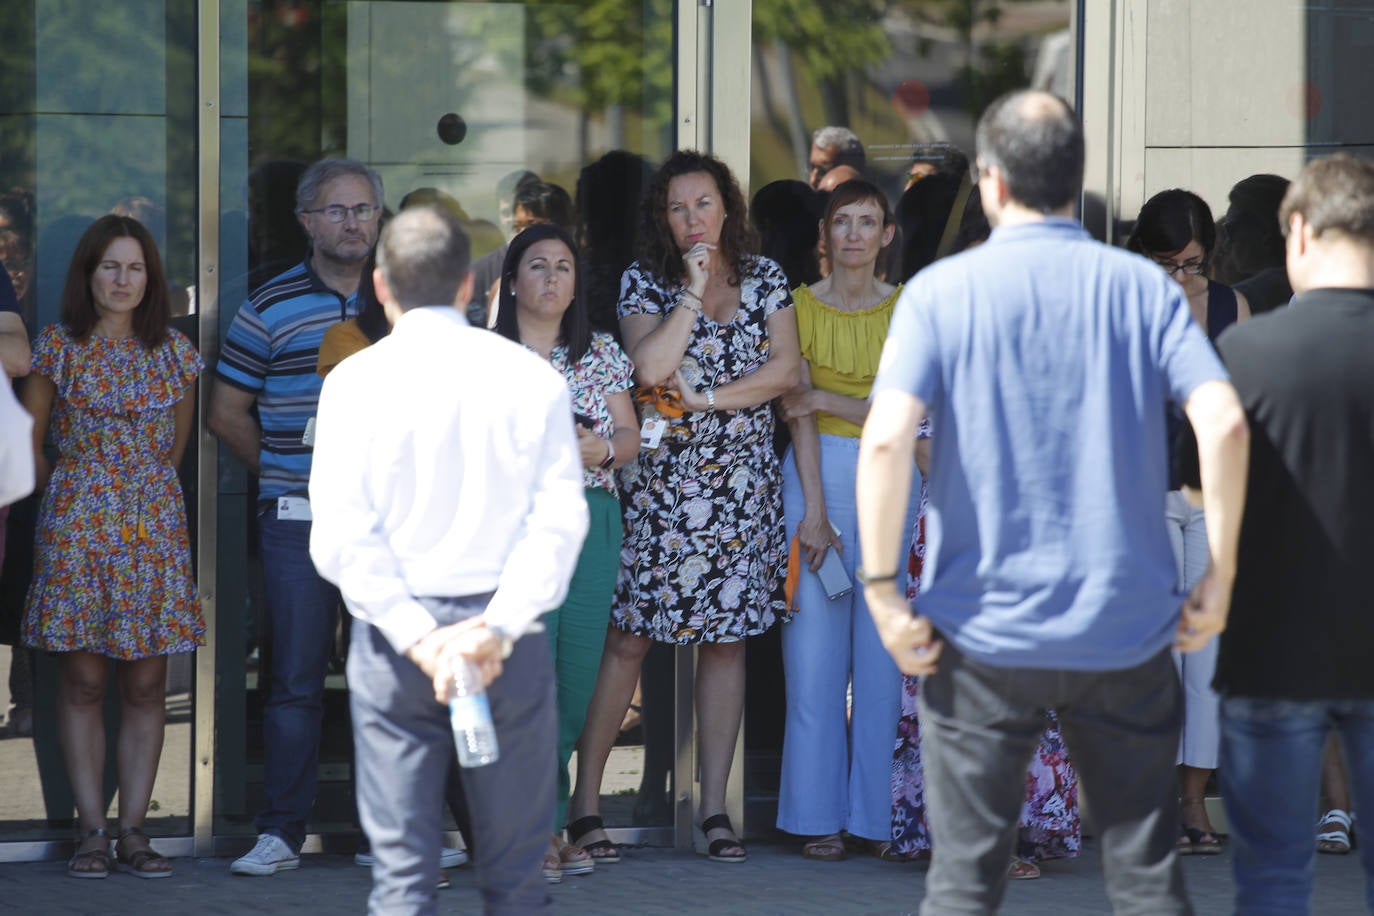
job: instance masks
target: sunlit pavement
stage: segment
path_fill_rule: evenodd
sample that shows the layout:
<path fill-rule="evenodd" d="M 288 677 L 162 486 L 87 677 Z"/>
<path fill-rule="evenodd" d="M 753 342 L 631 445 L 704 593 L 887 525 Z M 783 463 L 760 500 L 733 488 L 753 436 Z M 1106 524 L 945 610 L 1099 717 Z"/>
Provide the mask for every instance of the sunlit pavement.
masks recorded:
<path fill-rule="evenodd" d="M 622 864 L 600 867 L 593 875 L 567 879 L 550 889 L 559 911 L 570 913 L 669 914 L 914 914 L 924 890 L 925 864 L 891 863 L 857 855 L 837 864 L 803 861 L 794 844 L 749 843 L 750 861 L 740 865 L 717 864 L 695 854 L 659 848 L 626 848 Z M 0 912 L 32 914 L 155 914 L 363 913 L 370 874 L 342 855 L 304 856 L 300 870 L 265 878 L 231 877 L 228 859 L 174 860 L 175 874 L 167 880 L 142 880 L 123 872 L 101 881 L 68 879 L 62 862 L 0 865 Z M 1076 860 L 1045 863 L 1039 880 L 1012 882 L 1001 911 L 1010 916 L 1073 916 L 1109 913 L 1095 843 L 1087 841 L 1085 854 Z M 1317 856 L 1314 913 L 1331 916 L 1363 913 L 1364 884 L 1356 853 L 1345 857 Z M 1189 890 L 1199 916 L 1229 914 L 1232 889 L 1229 855 L 1183 858 Z M 480 903 L 469 866 L 453 871 L 453 888 L 439 892 L 440 913 L 479 913 Z"/>

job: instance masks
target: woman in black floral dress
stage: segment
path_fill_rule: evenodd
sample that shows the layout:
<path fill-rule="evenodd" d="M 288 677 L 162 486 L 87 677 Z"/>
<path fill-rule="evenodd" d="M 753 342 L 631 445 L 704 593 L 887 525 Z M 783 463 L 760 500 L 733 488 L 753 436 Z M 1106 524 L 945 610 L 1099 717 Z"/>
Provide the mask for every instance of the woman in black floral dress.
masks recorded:
<path fill-rule="evenodd" d="M 626 501 L 625 535 L 612 622 L 579 751 L 577 786 L 570 803 L 572 840 L 603 862 L 619 858 L 602 831 L 596 808 L 605 762 L 631 698 L 642 660 L 653 641 L 700 646 L 695 695 L 700 727 L 701 821 L 713 860 L 735 863 L 747 858 L 724 813 L 726 783 L 742 716 L 745 637 L 760 634 L 787 617 L 783 592 L 787 549 L 770 401 L 797 384 L 800 361 L 797 328 L 787 281 L 775 262 L 752 255 L 753 235 L 737 182 L 723 162 L 704 154 L 679 150 L 658 170 L 646 196 L 640 233 L 640 259 L 624 273 L 619 309 L 622 336 L 641 385 L 678 392 L 682 410 L 646 411 L 646 421 L 663 420 L 662 441 L 621 472 Z"/>

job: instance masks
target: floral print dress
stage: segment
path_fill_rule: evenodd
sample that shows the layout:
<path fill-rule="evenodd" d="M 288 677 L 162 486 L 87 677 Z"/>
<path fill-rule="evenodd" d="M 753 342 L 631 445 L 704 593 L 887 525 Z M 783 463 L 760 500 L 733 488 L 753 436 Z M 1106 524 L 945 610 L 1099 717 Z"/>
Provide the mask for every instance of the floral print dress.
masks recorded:
<path fill-rule="evenodd" d="M 45 328 L 34 347 L 33 371 L 53 381 L 56 389 L 51 415 L 51 433 L 59 454 L 42 501 L 35 543 L 35 568 L 24 617 L 24 643 L 54 652 L 85 651 L 126 661 L 195 650 L 206 629 L 191 574 L 189 543 L 182 490 L 168 457 L 174 440 L 174 405 L 185 395 L 204 365 L 187 338 L 172 329 L 163 343 L 150 351 L 137 338 L 111 339 L 90 335 L 83 343 L 75 340 L 59 325 Z"/>
<path fill-rule="evenodd" d="M 1046 728 L 1028 769 L 1021 814 L 1017 856 L 1033 862 L 1077 856 L 1082 846 L 1077 797 L 1077 781 L 1054 710 L 1046 710 Z M 901 710 L 894 751 L 892 788 L 893 794 L 892 856 L 919 858 L 929 855 L 931 841 L 925 818 L 924 791 L 918 713 L 919 677 L 905 676 Z M 923 478 L 920 505 L 908 561 L 907 599 L 916 605 L 925 551 L 926 484 Z M 918 435 L 922 438 L 930 437 L 929 421 L 923 422 Z"/>
<path fill-rule="evenodd" d="M 788 548 L 781 502 L 781 472 L 773 447 L 774 419 L 769 403 L 741 410 L 691 413 L 671 419 L 658 449 L 641 451 L 637 460 L 620 471 L 626 530 L 612 620 L 620 629 L 666 643 L 731 642 L 762 633 L 788 617 L 783 592 Z M 778 266 L 766 258 L 745 257 L 741 268 L 740 307 L 730 322 L 720 325 L 701 313 L 683 359 L 682 372 L 688 383 L 701 390 L 721 386 L 759 370 L 769 358 L 768 319 L 776 310 L 793 307 L 787 280 Z M 624 273 L 618 315 L 667 315 L 676 305 L 682 286 L 668 285 L 635 263 Z"/>

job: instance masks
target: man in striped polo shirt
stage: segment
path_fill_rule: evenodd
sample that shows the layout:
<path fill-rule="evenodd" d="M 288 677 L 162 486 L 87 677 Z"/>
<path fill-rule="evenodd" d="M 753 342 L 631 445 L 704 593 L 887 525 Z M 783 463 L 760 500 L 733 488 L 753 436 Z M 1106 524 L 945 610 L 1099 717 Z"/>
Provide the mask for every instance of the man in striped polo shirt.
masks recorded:
<path fill-rule="evenodd" d="M 316 372 L 318 349 L 327 328 L 357 314 L 356 296 L 362 269 L 377 240 L 384 188 L 376 172 L 353 160 L 333 158 L 319 161 L 304 172 L 296 190 L 296 212 L 310 244 L 306 259 L 265 284 L 241 307 L 227 333 L 217 370 L 209 417 L 210 428 L 259 480 L 258 520 L 266 602 L 266 634 L 272 645 L 269 693 L 263 716 L 265 805 L 254 821 L 259 838 L 253 850 L 230 866 L 235 874 L 266 875 L 298 866 L 307 817 L 315 800 L 324 685 L 339 613 L 339 592 L 318 575 L 309 554 L 311 512 L 307 494 L 311 466 L 313 422 L 322 381 Z"/>

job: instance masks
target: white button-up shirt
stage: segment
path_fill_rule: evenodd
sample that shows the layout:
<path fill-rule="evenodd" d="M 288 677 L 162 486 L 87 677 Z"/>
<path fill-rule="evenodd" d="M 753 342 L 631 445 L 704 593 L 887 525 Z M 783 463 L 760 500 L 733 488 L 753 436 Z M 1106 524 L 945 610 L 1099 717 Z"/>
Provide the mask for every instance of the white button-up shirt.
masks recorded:
<path fill-rule="evenodd" d="M 400 653 L 438 625 L 416 597 L 455 597 L 494 592 L 484 620 L 515 638 L 563 600 L 589 523 L 570 398 L 563 378 L 538 356 L 490 331 L 472 328 L 454 307 L 425 307 L 404 313 L 388 337 L 345 360 L 327 376 L 319 402 L 309 493 L 312 507 L 311 556 L 321 575 L 339 586 L 351 613 L 379 629 Z"/>
<path fill-rule="evenodd" d="M 0 370 L 0 508 L 8 505 L 26 496 L 33 490 L 35 483 L 34 452 L 32 438 L 32 418 L 15 398 L 8 377 Z"/>

